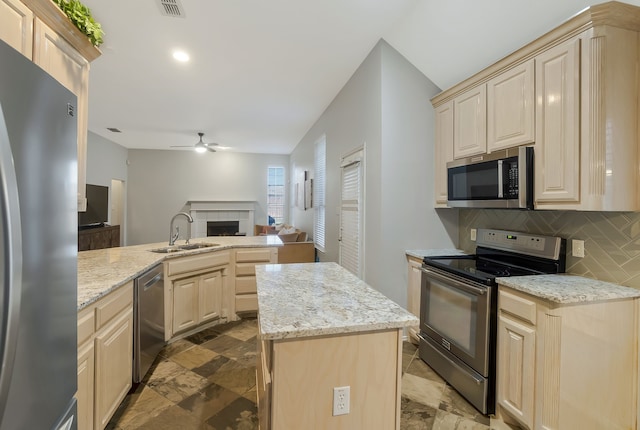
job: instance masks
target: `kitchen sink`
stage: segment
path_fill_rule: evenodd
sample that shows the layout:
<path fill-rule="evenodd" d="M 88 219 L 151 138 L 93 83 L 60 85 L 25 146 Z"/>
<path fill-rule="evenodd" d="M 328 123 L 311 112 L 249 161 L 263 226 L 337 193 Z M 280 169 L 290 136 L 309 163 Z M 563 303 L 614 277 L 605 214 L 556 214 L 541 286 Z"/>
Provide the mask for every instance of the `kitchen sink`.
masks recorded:
<path fill-rule="evenodd" d="M 219 246 L 219 244 L 213 243 L 195 243 L 193 244 L 187 244 L 178 246 L 178 248 L 182 249 L 183 250 L 190 250 L 210 247 Z"/>
<path fill-rule="evenodd" d="M 157 253 L 171 253 L 183 251 L 188 250 L 192 250 L 211 247 L 218 246 L 220 244 L 212 243 L 195 243 L 193 244 L 189 244 L 169 246 L 160 248 L 152 249 L 149 251 Z"/>

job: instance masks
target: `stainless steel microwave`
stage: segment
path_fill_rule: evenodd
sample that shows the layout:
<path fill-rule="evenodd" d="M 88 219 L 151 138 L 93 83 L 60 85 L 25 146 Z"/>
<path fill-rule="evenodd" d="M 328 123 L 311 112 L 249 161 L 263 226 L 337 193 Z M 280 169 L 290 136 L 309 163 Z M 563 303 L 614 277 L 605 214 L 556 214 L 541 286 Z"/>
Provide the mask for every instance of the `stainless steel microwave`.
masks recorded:
<path fill-rule="evenodd" d="M 458 160 L 447 163 L 448 206 L 452 207 L 533 209 L 533 147 L 518 147 Z"/>

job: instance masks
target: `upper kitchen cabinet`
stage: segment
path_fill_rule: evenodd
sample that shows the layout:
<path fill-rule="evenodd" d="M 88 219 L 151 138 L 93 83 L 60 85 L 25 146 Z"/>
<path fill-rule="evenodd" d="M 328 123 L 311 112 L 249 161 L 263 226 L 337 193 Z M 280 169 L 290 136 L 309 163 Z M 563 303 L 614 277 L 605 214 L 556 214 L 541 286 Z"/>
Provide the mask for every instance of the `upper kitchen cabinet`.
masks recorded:
<path fill-rule="evenodd" d="M 469 89 L 455 98 L 453 102 L 454 106 L 453 112 L 454 116 L 453 151 L 454 158 L 462 158 L 485 153 L 487 149 L 486 130 L 486 85 L 482 85 Z"/>
<path fill-rule="evenodd" d="M 86 171 L 86 158 L 88 114 L 89 63 L 101 55 L 100 51 L 90 43 L 87 37 L 78 30 L 51 0 L 0 0 L 0 38 L 32 60 L 77 96 L 78 102 L 76 107 L 78 158 L 78 196 L 79 210 L 83 207 L 85 199 Z"/>
<path fill-rule="evenodd" d="M 434 167 L 435 177 L 435 197 L 436 207 L 446 207 L 447 201 L 447 162 L 453 161 L 453 129 L 454 125 L 453 110 L 453 100 L 435 108 L 435 138 L 434 159 L 435 163 Z"/>
<path fill-rule="evenodd" d="M 2 40 L 17 50 L 30 59 L 32 58 L 33 40 L 33 26 L 34 14 L 28 7 L 18 0 L 0 0 L 0 40 Z"/>
<path fill-rule="evenodd" d="M 78 195 L 79 209 L 85 196 L 86 178 L 86 159 L 88 116 L 89 63 L 75 48 L 56 32 L 36 17 L 34 28 L 34 44 L 33 61 L 77 96 L 76 114 L 78 131 L 77 137 L 78 159 Z"/>
<path fill-rule="evenodd" d="M 580 79 L 580 39 L 576 38 L 554 47 L 536 57 L 536 89 L 538 102 L 536 107 L 537 125 L 537 139 L 534 150 L 535 164 L 535 196 L 536 204 L 559 202 L 580 202 L 579 178 L 580 166 L 580 140 L 579 127 L 580 99 L 579 95 Z"/>
<path fill-rule="evenodd" d="M 534 61 L 530 60 L 506 71 L 490 80 L 487 84 L 487 152 L 533 143 L 534 139 Z"/>
<path fill-rule="evenodd" d="M 640 60 L 640 7 L 614 1 L 589 7 L 559 26 L 494 64 L 431 99 L 436 112 L 447 103 L 454 101 L 454 158 L 480 154 L 481 124 L 473 124 L 471 100 L 479 102 L 481 89 L 486 88 L 486 152 L 522 145 L 534 145 L 535 209 L 606 211 L 640 211 L 640 172 L 638 168 L 640 132 L 637 123 L 640 116 L 640 75 L 636 72 Z M 438 179 L 442 175 L 436 171 L 436 187 L 437 203 L 441 205 L 443 188 Z M 446 145 L 436 150 L 436 155 L 448 150 L 448 143 L 440 143 L 438 137 L 441 132 L 436 124 L 436 145 Z"/>

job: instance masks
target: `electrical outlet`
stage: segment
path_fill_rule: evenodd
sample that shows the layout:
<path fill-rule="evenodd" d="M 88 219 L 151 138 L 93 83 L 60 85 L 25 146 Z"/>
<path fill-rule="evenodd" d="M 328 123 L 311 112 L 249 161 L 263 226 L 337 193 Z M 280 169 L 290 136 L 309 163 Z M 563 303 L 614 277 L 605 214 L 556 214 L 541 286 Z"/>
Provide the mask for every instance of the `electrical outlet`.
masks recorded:
<path fill-rule="evenodd" d="M 472 241 L 476 241 L 477 230 L 473 228 L 470 231 L 470 240 Z"/>
<path fill-rule="evenodd" d="M 333 392 L 333 416 L 349 414 L 350 410 L 350 386 L 345 386 L 343 387 L 334 387 Z"/>
<path fill-rule="evenodd" d="M 584 241 L 582 240 L 572 240 L 572 256 L 582 258 L 585 256 L 585 252 Z"/>

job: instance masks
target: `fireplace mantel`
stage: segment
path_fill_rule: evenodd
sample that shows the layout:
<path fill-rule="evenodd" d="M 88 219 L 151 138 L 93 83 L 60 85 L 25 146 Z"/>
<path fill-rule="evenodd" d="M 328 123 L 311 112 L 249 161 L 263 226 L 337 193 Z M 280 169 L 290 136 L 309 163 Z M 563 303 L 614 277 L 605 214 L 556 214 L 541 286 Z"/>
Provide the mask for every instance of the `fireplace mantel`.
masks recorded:
<path fill-rule="evenodd" d="M 253 236 L 256 201 L 216 201 L 195 200 L 186 202 L 190 207 L 190 213 L 194 220 L 192 237 L 206 237 L 207 232 L 206 221 L 239 221 L 239 232 L 244 233 L 248 236 Z"/>

